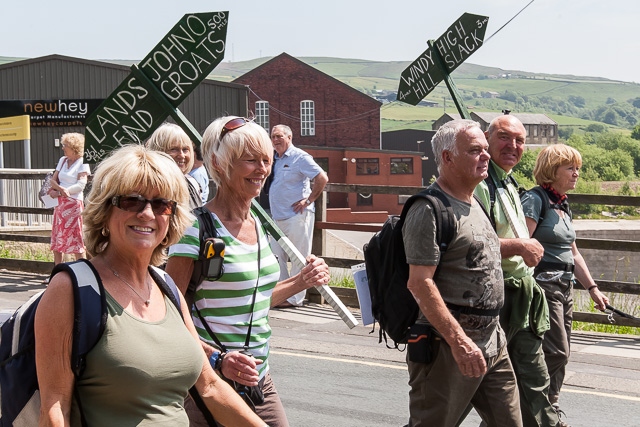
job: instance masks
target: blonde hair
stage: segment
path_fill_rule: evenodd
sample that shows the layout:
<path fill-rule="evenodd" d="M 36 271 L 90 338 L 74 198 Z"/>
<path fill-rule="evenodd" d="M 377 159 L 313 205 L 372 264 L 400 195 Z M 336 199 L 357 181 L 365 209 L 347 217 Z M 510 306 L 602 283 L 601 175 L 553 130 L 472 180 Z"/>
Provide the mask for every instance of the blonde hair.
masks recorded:
<path fill-rule="evenodd" d="M 188 202 L 188 191 L 184 175 L 170 156 L 162 152 L 152 150 L 137 144 L 124 146 L 114 151 L 98 165 L 87 200 L 87 206 L 83 212 L 85 244 L 88 252 L 95 256 L 105 250 L 109 242 L 109 236 L 104 236 L 103 232 L 114 208 L 111 201 L 114 196 L 131 194 L 148 190 L 158 190 L 160 197 L 179 202 L 175 214 L 171 217 L 166 237 L 159 246 L 155 248 L 150 261 L 152 265 L 161 265 L 166 259 L 165 249 L 171 245 L 177 243 L 194 218 L 190 213 Z"/>
<path fill-rule="evenodd" d="M 242 117 L 232 116 L 227 116 L 216 119 L 208 126 L 203 134 L 202 151 L 204 164 L 212 179 L 219 187 L 224 180 L 230 180 L 231 170 L 234 162 L 246 154 L 269 156 L 271 166 L 273 159 L 273 146 L 267 132 L 262 126 L 247 120 L 245 124 L 231 131 L 227 132 L 220 138 L 224 126 L 230 121 Z M 214 169 L 214 163 L 218 167 Z"/>
<path fill-rule="evenodd" d="M 172 148 L 179 147 L 188 147 L 190 152 L 189 162 L 186 166 L 186 170 L 190 171 L 193 166 L 195 158 L 193 147 L 193 143 L 183 129 L 178 125 L 171 123 L 164 123 L 156 129 L 146 142 L 146 145 L 149 149 L 163 152 L 168 154 Z"/>
<path fill-rule="evenodd" d="M 84 146 L 85 138 L 83 134 L 77 133 L 66 133 L 61 136 L 61 143 L 72 150 L 78 157 L 83 157 L 84 153 Z"/>
<path fill-rule="evenodd" d="M 541 150 L 537 157 L 533 172 L 535 180 L 538 185 L 549 184 L 555 181 L 558 167 L 566 165 L 574 165 L 578 167 L 582 167 L 582 158 L 580 154 L 576 149 L 564 144 L 555 144 L 548 146 Z"/>

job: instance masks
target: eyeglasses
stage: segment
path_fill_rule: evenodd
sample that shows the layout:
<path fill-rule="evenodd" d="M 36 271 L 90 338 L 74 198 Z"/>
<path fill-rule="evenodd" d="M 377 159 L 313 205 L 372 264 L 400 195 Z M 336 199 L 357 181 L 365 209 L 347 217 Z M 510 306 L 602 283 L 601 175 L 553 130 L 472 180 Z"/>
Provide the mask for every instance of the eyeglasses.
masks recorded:
<path fill-rule="evenodd" d="M 174 201 L 161 198 L 156 198 L 149 200 L 139 195 L 135 196 L 127 196 L 121 195 L 119 196 L 114 196 L 111 200 L 111 204 L 124 211 L 140 213 L 146 208 L 147 204 L 150 204 L 152 210 L 155 215 L 171 215 L 175 214 L 177 203 Z"/>
<path fill-rule="evenodd" d="M 230 120 L 224 125 L 220 134 L 220 140 L 228 133 L 239 128 L 243 126 L 247 123 L 254 121 L 243 117 L 239 117 Z"/>

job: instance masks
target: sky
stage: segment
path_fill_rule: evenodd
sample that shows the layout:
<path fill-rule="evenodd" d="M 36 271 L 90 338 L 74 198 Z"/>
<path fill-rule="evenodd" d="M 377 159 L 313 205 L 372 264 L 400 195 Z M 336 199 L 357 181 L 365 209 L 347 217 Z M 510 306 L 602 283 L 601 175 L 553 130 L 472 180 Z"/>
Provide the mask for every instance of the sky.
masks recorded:
<path fill-rule="evenodd" d="M 429 39 L 436 39 L 465 12 L 490 17 L 483 44 L 466 62 L 508 70 L 599 77 L 640 83 L 640 37 L 638 30 L 639 0 L 620 0 L 613 2 L 598 0 L 535 0 L 503 29 L 497 31 L 532 0 L 324 0 L 319 2 L 299 0 L 220 1 L 216 0 L 108 0 L 104 1 L 78 0 L 31 0 L 27 1 L 3 1 L 0 7 L 0 56 L 30 58 L 54 54 L 97 60 L 121 59 L 141 61 L 186 13 L 229 11 L 229 23 L 224 61 L 240 61 L 273 56 L 285 52 L 296 57 L 319 56 L 384 61 L 413 61 L 423 53 Z"/>

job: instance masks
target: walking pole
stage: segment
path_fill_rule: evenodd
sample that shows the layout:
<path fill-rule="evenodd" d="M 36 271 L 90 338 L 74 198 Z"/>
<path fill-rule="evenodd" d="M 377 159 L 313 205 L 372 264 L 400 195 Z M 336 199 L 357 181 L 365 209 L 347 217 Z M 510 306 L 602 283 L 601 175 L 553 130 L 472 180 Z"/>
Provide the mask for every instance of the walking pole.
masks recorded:
<path fill-rule="evenodd" d="M 257 200 L 253 198 L 252 205 L 252 211 L 260 220 L 263 226 L 267 231 L 277 242 L 284 251 L 289 257 L 292 263 L 302 269 L 306 264 L 306 259 L 297 249 L 281 230 L 277 226 L 259 204 Z M 322 296 L 347 325 L 350 329 L 359 324 L 357 320 L 330 288 L 327 284 L 320 286 L 316 286 L 316 288 Z"/>

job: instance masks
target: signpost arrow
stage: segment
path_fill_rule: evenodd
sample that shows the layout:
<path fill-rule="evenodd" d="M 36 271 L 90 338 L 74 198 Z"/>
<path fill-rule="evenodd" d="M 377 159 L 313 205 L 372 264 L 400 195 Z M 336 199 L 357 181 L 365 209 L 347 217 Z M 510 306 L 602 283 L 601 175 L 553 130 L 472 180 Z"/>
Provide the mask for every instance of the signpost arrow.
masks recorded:
<path fill-rule="evenodd" d="M 489 17 L 465 13 L 444 32 L 435 42 L 429 41 L 429 48 L 402 72 L 397 95 L 397 100 L 413 105 L 416 105 L 427 95 L 443 80 L 449 78 L 449 74 L 453 71 L 482 45 L 484 38 Z"/>
<path fill-rule="evenodd" d="M 193 135 L 191 124 L 184 124 L 184 117 L 176 108 L 195 88 L 198 84 L 208 76 L 224 57 L 228 19 L 228 12 L 211 12 L 185 15 L 139 64 L 132 66 L 132 72 L 87 120 L 85 136 L 85 161 L 96 164 L 115 148 L 128 143 L 141 143 L 170 115 L 180 124 L 194 141 L 200 140 Z"/>

